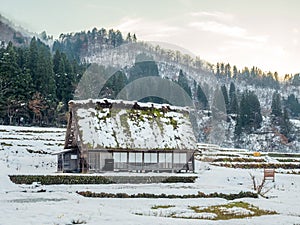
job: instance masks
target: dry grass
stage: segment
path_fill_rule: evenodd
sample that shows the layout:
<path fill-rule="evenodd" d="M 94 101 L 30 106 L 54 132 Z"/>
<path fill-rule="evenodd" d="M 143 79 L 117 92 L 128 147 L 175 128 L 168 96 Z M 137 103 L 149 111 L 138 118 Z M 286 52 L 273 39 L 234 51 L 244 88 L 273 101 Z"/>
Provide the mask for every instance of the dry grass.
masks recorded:
<path fill-rule="evenodd" d="M 205 207 L 193 206 L 189 208 L 195 211 L 193 212 L 200 213 L 211 213 L 216 214 L 216 217 L 212 218 L 212 220 L 223 220 L 236 219 L 240 219 L 248 217 L 260 216 L 265 215 L 270 215 L 277 214 L 277 212 L 273 211 L 259 209 L 259 208 L 248 203 L 244 202 L 233 202 L 228 204 Z M 228 209 L 232 209 L 235 208 L 239 208 L 245 210 L 245 212 L 248 212 L 249 209 L 249 213 L 236 213 L 236 212 L 228 210 Z"/>
<path fill-rule="evenodd" d="M 144 215 L 152 216 L 167 217 L 171 218 L 190 219 L 214 220 L 217 221 L 221 220 L 240 219 L 266 215 L 272 215 L 277 214 L 277 212 L 268 210 L 264 210 L 245 202 L 239 201 L 237 202 L 231 202 L 226 204 L 209 206 L 193 206 L 183 207 L 183 208 L 179 206 L 180 210 L 174 205 L 155 205 L 151 207 L 152 212 L 148 213 L 139 212 L 133 213 L 136 215 L 146 216 Z M 165 211 L 164 209 L 170 209 Z"/>

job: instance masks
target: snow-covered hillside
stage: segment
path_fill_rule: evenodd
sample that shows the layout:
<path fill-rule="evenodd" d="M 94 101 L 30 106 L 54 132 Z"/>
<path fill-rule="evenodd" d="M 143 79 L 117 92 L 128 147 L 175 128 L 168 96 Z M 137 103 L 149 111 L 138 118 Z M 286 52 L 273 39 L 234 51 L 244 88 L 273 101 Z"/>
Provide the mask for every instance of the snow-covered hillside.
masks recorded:
<path fill-rule="evenodd" d="M 25 224 L 79 224 L 131 224 L 152 224 L 213 224 L 232 225 L 249 224 L 253 225 L 270 224 L 289 225 L 300 224 L 300 176 L 295 174 L 276 173 L 275 182 L 268 181 L 267 186 L 272 190 L 266 194 L 267 198 L 244 198 L 231 201 L 220 198 L 176 199 L 149 199 L 145 198 L 137 199 L 118 199 L 86 198 L 76 194 L 76 191 L 85 191 L 113 193 L 123 193 L 134 194 L 138 193 L 173 194 L 181 195 L 186 194 L 195 194 L 199 191 L 206 193 L 238 193 L 242 191 L 253 191 L 253 185 L 249 173 L 261 179 L 263 173 L 262 169 L 239 169 L 216 167 L 205 161 L 196 161 L 196 174 L 198 178 L 195 183 L 159 184 L 123 184 L 89 185 L 55 185 L 43 186 L 39 184 L 25 185 L 16 185 L 10 181 L 8 175 L 15 174 L 55 174 L 56 168 L 56 156 L 48 154 L 62 149 L 65 129 L 28 127 L 16 127 L 0 126 L 0 171 L 0 224 L 6 225 Z M 250 217 L 242 219 L 220 220 L 209 220 L 209 217 L 214 217 L 213 213 L 199 214 L 189 210 L 194 207 L 207 207 L 217 205 L 225 205 L 231 202 L 241 202 L 252 204 L 261 209 L 275 211 L 279 214 Z M 182 217 L 192 218 L 204 216 L 208 219 L 197 219 L 169 218 L 174 213 Z M 252 213 L 242 208 L 236 207 L 230 209 L 236 213 Z M 131 176 L 131 173 L 123 174 Z"/>
<path fill-rule="evenodd" d="M 258 130 L 251 133 L 250 135 L 246 134 L 237 139 L 234 135 L 235 123 L 235 119 L 221 119 L 224 121 L 216 121 L 220 125 L 216 126 L 215 118 L 211 117 L 198 117 L 198 122 L 199 132 L 196 136 L 200 142 L 209 142 L 223 145 L 229 147 L 237 147 L 248 148 L 252 150 L 269 151 L 296 152 L 300 151 L 299 126 L 293 122 L 294 126 L 291 136 L 294 137 L 292 142 L 287 142 L 284 136 L 271 124 L 270 119 L 272 96 L 274 92 L 279 92 L 282 98 L 286 99 L 289 95 L 294 94 L 299 100 L 300 92 L 300 88 L 286 83 L 281 83 L 279 89 L 268 87 L 263 87 L 251 84 L 251 82 L 243 80 L 225 79 L 219 79 L 212 73 L 213 67 L 202 60 L 196 58 L 194 59 L 188 55 L 181 55 L 178 53 L 167 49 L 163 49 L 139 42 L 122 45 L 116 48 L 110 49 L 103 51 L 91 51 L 88 55 L 83 58 L 83 61 L 99 64 L 107 67 L 114 66 L 116 71 L 120 69 L 127 75 L 140 55 L 148 56 L 148 60 L 150 59 L 155 61 L 158 69 L 158 73 L 161 78 L 176 81 L 181 70 L 187 79 L 195 102 L 195 98 L 196 92 L 194 83 L 199 84 L 206 96 L 211 110 L 216 108 L 222 112 L 222 106 L 225 103 L 223 98 L 218 100 L 224 103 L 220 106 L 215 104 L 215 99 L 216 90 L 220 89 L 221 85 L 225 85 L 228 91 L 231 82 L 235 82 L 236 91 L 238 96 L 246 90 L 254 92 L 257 96 L 260 103 L 261 111 L 263 118 L 262 127 Z M 141 80 L 140 85 L 144 85 Z"/>
<path fill-rule="evenodd" d="M 236 121 L 230 117 L 229 117 L 228 121 L 222 121 L 221 124 L 222 130 L 224 133 L 221 137 L 217 139 L 217 143 L 213 141 L 210 143 L 215 143 L 222 146 L 231 147 L 245 148 L 254 151 L 273 152 L 271 151 L 286 152 L 300 152 L 300 120 L 292 119 L 291 123 L 293 126 L 293 133 L 295 138 L 292 142 L 287 142 L 286 138 L 282 135 L 280 133 L 278 128 L 274 128 L 271 124 L 271 120 L 270 116 L 264 116 L 263 119 L 261 128 L 254 132 L 250 134 L 242 134 L 238 140 L 236 138 L 234 133 L 235 129 Z M 205 131 L 209 128 L 216 129 L 212 126 L 213 122 L 213 118 L 205 116 L 202 112 L 202 117 L 199 117 L 199 126 L 200 130 L 199 134 L 199 138 L 201 142 L 206 142 L 211 139 L 209 139 L 209 134 Z"/>

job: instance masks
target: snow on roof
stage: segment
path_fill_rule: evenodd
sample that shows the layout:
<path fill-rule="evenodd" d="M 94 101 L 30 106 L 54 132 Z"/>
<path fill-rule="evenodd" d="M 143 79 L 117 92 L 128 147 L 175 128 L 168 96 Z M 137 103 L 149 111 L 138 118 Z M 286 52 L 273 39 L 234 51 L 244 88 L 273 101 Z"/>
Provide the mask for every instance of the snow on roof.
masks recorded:
<path fill-rule="evenodd" d="M 102 104 L 106 103 L 110 103 L 116 105 L 122 105 L 129 106 L 133 107 L 135 103 L 138 103 L 139 106 L 142 107 L 154 108 L 161 109 L 165 107 L 169 107 L 174 111 L 184 111 L 189 112 L 191 109 L 189 107 L 175 106 L 171 106 L 168 104 L 160 104 L 149 102 L 144 103 L 144 102 L 133 101 L 121 100 L 115 100 L 104 98 L 102 99 L 97 99 L 77 100 L 73 100 L 69 101 L 69 105 L 74 105 L 72 104 L 78 105 L 95 104 L 102 103 Z"/>
<path fill-rule="evenodd" d="M 150 103 L 144 103 L 129 101 L 103 99 L 95 100 L 88 100 L 70 101 L 70 107 L 73 111 L 73 115 L 77 124 L 79 131 L 79 138 L 82 143 L 90 149 L 144 149 L 149 150 L 153 149 L 176 150 L 186 149 L 187 150 L 196 150 L 196 141 L 191 123 L 189 119 L 189 112 L 188 108 Z"/>

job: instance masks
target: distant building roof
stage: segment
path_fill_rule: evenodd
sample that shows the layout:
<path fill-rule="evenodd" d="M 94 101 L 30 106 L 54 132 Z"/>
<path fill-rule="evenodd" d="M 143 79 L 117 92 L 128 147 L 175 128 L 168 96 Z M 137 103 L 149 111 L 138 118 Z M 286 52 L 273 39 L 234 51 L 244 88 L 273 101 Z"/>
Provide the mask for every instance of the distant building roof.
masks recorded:
<path fill-rule="evenodd" d="M 113 100 L 105 99 L 95 99 L 91 100 L 86 100 L 70 101 L 69 103 L 79 134 L 78 140 L 82 142 L 89 150 L 98 149 L 124 149 L 149 150 L 153 149 L 178 150 L 184 149 L 187 150 L 195 150 L 197 146 L 191 123 L 189 117 L 189 109 L 184 107 L 178 107 L 174 106 L 149 103 L 142 103 L 130 101 Z"/>

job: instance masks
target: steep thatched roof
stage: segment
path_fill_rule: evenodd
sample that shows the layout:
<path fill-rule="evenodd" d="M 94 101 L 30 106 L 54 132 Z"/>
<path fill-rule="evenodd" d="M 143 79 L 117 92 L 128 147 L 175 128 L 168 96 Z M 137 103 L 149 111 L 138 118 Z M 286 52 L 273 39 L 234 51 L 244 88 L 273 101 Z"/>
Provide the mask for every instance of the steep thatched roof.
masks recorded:
<path fill-rule="evenodd" d="M 72 112 L 74 121 L 78 130 L 79 140 L 88 150 L 99 149 L 125 149 L 148 150 L 154 149 L 177 150 L 183 149 L 188 150 L 196 149 L 196 142 L 191 123 L 189 119 L 189 111 L 187 108 L 148 103 L 142 103 L 116 100 L 100 99 L 98 100 L 90 100 L 70 101 L 69 105 Z"/>

